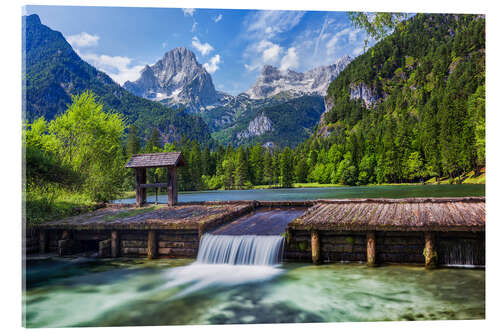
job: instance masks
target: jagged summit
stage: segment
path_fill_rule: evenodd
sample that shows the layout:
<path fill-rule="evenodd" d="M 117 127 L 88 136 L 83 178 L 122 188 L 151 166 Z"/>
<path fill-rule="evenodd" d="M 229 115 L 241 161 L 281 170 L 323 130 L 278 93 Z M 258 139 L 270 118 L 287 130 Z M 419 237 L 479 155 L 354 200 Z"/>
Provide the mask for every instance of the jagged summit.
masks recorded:
<path fill-rule="evenodd" d="M 190 50 L 184 47 L 177 47 L 165 53 L 163 57 L 152 66 L 146 65 L 142 71 L 140 76 L 136 81 L 132 82 L 128 81 L 124 83 L 124 88 L 141 97 L 157 101 L 161 101 L 167 104 L 182 104 L 190 108 L 197 109 L 217 102 L 219 94 L 215 89 L 210 75 L 201 64 L 197 61 L 194 53 Z"/>
<path fill-rule="evenodd" d="M 329 85 L 338 75 L 352 60 L 350 56 L 345 56 L 335 61 L 332 65 L 317 67 L 304 73 L 297 72 L 289 69 L 283 71 L 273 66 L 265 65 L 262 70 L 261 74 L 256 82 L 246 93 L 253 99 L 260 99 L 269 97 L 279 93 L 288 91 L 297 96 L 304 95 L 318 95 L 325 96 Z"/>

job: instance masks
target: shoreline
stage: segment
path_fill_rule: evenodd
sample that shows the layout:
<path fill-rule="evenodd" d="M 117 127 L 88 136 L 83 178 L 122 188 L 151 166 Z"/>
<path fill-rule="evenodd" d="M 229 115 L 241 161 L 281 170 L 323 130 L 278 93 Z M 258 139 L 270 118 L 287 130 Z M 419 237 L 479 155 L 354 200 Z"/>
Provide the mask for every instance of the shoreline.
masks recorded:
<path fill-rule="evenodd" d="M 360 188 L 364 187 L 401 186 L 422 186 L 445 185 L 485 185 L 485 182 L 464 182 L 461 184 L 455 184 L 444 181 L 439 183 L 435 182 L 417 183 L 385 183 L 377 184 L 355 185 L 356 186 L 337 184 L 304 183 L 294 183 L 291 188 L 288 188 L 271 185 L 258 185 L 250 188 L 238 189 L 208 189 L 196 191 L 179 191 L 179 194 L 183 194 L 199 192 L 224 191 L 238 191 L 261 190 L 291 189 L 298 189 L 305 188 L 309 189 L 330 188 Z M 117 200 L 130 199 L 135 197 L 135 191 L 125 191 L 123 195 L 113 200 Z M 155 191 L 147 191 L 148 195 L 154 195 Z M 164 195 L 164 193 L 158 193 L 158 195 Z"/>

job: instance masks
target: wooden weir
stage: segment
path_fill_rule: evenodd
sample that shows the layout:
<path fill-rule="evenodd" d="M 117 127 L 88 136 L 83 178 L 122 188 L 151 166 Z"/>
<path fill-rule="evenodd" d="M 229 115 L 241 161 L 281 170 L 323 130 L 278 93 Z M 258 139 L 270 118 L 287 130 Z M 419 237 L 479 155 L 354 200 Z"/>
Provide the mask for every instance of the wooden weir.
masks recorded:
<path fill-rule="evenodd" d="M 71 254 L 93 246 L 98 242 L 99 255 L 103 257 L 140 256 L 151 258 L 166 257 L 196 257 L 201 236 L 207 232 L 215 232 L 231 222 L 260 208 L 272 209 L 277 208 L 282 209 L 302 207 L 306 212 L 286 225 L 284 256 L 284 261 L 304 261 L 316 264 L 328 262 L 365 262 L 369 267 L 385 263 L 415 263 L 431 268 L 441 265 L 448 250 L 464 243 L 477 255 L 474 265 L 484 266 L 485 254 L 485 197 L 468 197 L 462 198 L 354 199 L 270 202 L 264 201 L 236 201 L 193 203 L 139 207 L 132 205 L 110 205 L 97 211 L 52 222 L 43 223 L 27 233 L 31 237 L 25 241 L 32 248 L 31 253 L 57 252 L 61 255 Z M 155 184 L 139 184 L 139 191 Z M 270 223 L 264 220 L 258 223 Z"/>

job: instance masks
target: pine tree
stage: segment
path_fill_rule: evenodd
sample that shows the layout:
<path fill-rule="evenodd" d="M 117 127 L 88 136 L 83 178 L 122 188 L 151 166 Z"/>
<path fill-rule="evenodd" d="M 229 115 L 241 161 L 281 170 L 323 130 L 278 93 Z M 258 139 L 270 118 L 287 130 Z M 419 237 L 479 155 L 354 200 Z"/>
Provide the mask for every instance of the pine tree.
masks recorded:
<path fill-rule="evenodd" d="M 292 152 L 290 148 L 288 147 L 287 146 L 281 154 L 280 159 L 280 182 L 281 186 L 287 188 L 292 187 L 293 183 L 293 167 Z"/>
<path fill-rule="evenodd" d="M 191 178 L 191 183 L 193 190 L 198 190 L 202 189 L 201 172 L 201 152 L 200 147 L 197 140 L 193 140 L 191 146 L 189 157 L 189 161 Z"/>
<path fill-rule="evenodd" d="M 137 129 L 135 125 L 131 125 L 129 128 L 126 145 L 126 154 L 129 156 L 139 153 L 140 149 L 141 149 L 140 142 L 140 141 L 137 135 Z"/>
<path fill-rule="evenodd" d="M 154 152 L 162 147 L 161 139 L 159 130 L 156 128 L 154 128 L 151 133 L 147 141 L 145 149 L 147 153 L 151 153 Z"/>
<path fill-rule="evenodd" d="M 235 164 L 234 177 L 234 183 L 237 188 L 244 188 L 246 183 L 248 179 L 247 165 L 245 159 L 245 153 L 244 149 L 240 146 L 237 151 L 236 154 Z"/>

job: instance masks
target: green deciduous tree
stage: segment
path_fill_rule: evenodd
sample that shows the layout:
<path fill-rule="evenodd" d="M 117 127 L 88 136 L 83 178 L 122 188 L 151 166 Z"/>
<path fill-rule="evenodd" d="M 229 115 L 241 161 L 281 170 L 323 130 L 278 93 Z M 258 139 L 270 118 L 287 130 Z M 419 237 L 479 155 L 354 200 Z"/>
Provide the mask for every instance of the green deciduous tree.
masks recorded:
<path fill-rule="evenodd" d="M 104 201 L 114 198 L 119 192 L 123 181 L 125 158 L 122 152 L 122 137 L 126 126 L 122 116 L 118 114 L 104 111 L 102 105 L 97 102 L 94 94 L 90 92 L 85 92 L 80 95 L 73 96 L 72 103 L 64 114 L 56 118 L 50 123 L 48 133 L 54 137 L 55 148 L 63 164 L 69 166 L 73 171 L 81 176 L 83 190 L 95 200 Z"/>

